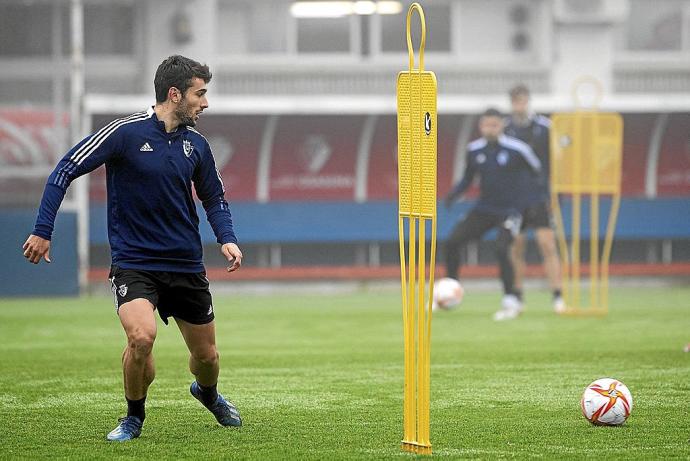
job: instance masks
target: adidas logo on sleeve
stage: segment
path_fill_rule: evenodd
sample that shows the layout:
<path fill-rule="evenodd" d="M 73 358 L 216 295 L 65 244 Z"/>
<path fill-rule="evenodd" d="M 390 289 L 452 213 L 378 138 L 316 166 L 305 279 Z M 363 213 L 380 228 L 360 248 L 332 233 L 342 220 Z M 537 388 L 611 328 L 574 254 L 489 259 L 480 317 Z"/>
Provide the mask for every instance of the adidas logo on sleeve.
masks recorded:
<path fill-rule="evenodd" d="M 152 152 L 153 150 L 153 149 L 148 142 L 147 142 L 143 144 L 140 149 L 141 152 Z"/>

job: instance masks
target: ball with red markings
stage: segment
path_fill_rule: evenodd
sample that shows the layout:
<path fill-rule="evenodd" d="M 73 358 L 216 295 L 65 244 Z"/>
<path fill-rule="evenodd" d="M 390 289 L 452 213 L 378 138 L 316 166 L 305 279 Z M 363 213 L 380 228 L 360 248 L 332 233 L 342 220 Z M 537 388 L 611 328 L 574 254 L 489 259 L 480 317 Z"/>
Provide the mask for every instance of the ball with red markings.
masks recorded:
<path fill-rule="evenodd" d="M 436 281 L 434 285 L 433 300 L 432 308 L 435 310 L 440 309 L 451 309 L 459 305 L 462 301 L 464 294 L 464 290 L 461 284 L 457 280 L 446 277 Z"/>
<path fill-rule="evenodd" d="M 601 378 L 591 383 L 584 391 L 581 401 L 581 406 L 582 412 L 587 420 L 596 425 L 604 425 L 615 426 L 622 425 L 630 415 L 633 407 L 633 401 L 632 396 L 628 388 L 621 382 L 615 379 L 609 378 Z"/>

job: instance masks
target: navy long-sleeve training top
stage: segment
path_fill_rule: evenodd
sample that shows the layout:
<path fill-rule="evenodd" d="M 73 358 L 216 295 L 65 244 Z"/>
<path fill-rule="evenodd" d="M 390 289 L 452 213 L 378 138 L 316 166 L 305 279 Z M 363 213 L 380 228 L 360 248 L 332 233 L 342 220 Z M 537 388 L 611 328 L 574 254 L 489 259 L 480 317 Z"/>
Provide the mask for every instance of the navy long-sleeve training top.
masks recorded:
<path fill-rule="evenodd" d="M 461 196 L 471 185 L 476 175 L 480 175 L 480 196 L 475 207 L 479 211 L 506 216 L 510 214 L 521 212 L 526 206 L 530 190 L 528 185 L 534 181 L 533 177 L 540 171 L 541 166 L 538 158 L 527 144 L 517 139 L 502 134 L 496 142 L 488 142 L 484 137 L 468 143 L 464 176 L 449 194 L 447 200 L 451 201 Z"/>
<path fill-rule="evenodd" d="M 534 114 L 530 116 L 526 125 L 519 125 L 511 115 L 505 119 L 505 134 L 509 136 L 517 138 L 529 145 L 538 157 L 542 165 L 541 172 L 538 176 L 534 177 L 530 185 L 530 190 L 528 196 L 529 205 L 548 201 L 550 196 L 550 189 L 549 185 L 550 177 L 550 146 L 549 133 L 551 125 L 551 121 L 546 117 Z"/>
<path fill-rule="evenodd" d="M 48 179 L 41 202 L 33 234 L 46 239 L 51 239 L 56 214 L 68 187 L 75 178 L 88 173 L 105 163 L 106 167 L 108 207 L 108 232 L 113 264 L 122 268 L 179 272 L 203 272 L 201 237 L 198 228 L 199 221 L 193 196 L 192 185 L 203 205 L 209 222 L 220 244 L 237 243 L 228 204 L 224 197 L 224 187 L 207 140 L 192 127 L 180 126 L 175 132 L 167 133 L 164 122 L 158 120 L 152 107 L 148 110 L 115 120 L 74 146 L 58 164 Z"/>

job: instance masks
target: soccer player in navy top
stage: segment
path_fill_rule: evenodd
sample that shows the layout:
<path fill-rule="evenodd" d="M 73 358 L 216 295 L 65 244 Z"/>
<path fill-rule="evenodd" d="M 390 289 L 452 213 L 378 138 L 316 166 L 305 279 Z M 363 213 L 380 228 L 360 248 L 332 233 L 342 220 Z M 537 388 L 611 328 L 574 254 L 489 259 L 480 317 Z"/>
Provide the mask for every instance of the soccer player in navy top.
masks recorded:
<path fill-rule="evenodd" d="M 550 120 L 543 116 L 531 113 L 529 109 L 529 89 L 523 85 L 517 85 L 509 91 L 512 113 L 506 119 L 505 134 L 517 138 L 530 145 L 542 163 L 541 174 L 533 178 L 529 185 L 528 202 L 526 207 L 522 212 L 523 220 L 520 234 L 516 236 L 513 246 L 513 257 L 515 272 L 515 289 L 521 302 L 525 267 L 526 230 L 533 229 L 553 297 L 553 307 L 556 313 L 562 313 L 566 307 L 561 292 L 562 284 L 559 257 L 552 222 L 550 207 L 549 174 L 549 140 Z"/>
<path fill-rule="evenodd" d="M 444 201 L 447 208 L 469 188 L 477 175 L 480 179 L 480 196 L 472 210 L 453 229 L 446 244 L 446 258 L 447 276 L 458 280 L 460 263 L 460 251 L 471 241 L 479 240 L 489 230 L 495 228 L 498 233 L 496 241 L 496 251 L 504 293 L 500 309 L 494 316 L 494 320 L 505 320 L 517 317 L 522 309 L 514 287 L 514 273 L 510 249 L 514 237 L 519 231 L 521 223 L 521 211 L 524 207 L 528 183 L 540 169 L 540 162 L 530 147 L 521 141 L 503 134 L 503 117 L 497 109 L 487 109 L 479 119 L 479 129 L 482 137 L 470 143 L 467 149 L 465 169 L 462 179 L 450 192 Z"/>
<path fill-rule="evenodd" d="M 43 259 L 50 263 L 49 251 L 55 217 L 69 184 L 76 178 L 90 172 L 102 164 L 106 166 L 108 206 L 108 231 L 112 260 L 109 279 L 115 300 L 116 310 L 127 337 L 127 343 L 122 357 L 127 414 L 107 436 L 107 440 L 124 441 L 139 437 L 145 417 L 145 399 L 155 374 L 152 350 L 157 331 L 155 310 L 167 325 L 170 316 L 175 320 L 190 352 L 189 368 L 195 378 L 190 387 L 191 394 L 203 404 L 222 426 L 241 426 L 240 416 L 234 405 L 216 391 L 219 367 L 212 299 L 202 260 L 202 248 L 193 190 L 201 201 L 222 253 L 229 262 L 228 271 L 233 272 L 240 267 L 243 255 L 237 244 L 224 187 L 207 140 L 193 128 L 208 104 L 205 88 L 212 76 L 208 66 L 176 54 L 164 60 L 157 69 L 154 80 L 156 104 L 147 110 L 115 120 L 74 146 L 59 163 L 48 179 L 33 232 L 23 246 L 25 257 L 36 265 Z"/>

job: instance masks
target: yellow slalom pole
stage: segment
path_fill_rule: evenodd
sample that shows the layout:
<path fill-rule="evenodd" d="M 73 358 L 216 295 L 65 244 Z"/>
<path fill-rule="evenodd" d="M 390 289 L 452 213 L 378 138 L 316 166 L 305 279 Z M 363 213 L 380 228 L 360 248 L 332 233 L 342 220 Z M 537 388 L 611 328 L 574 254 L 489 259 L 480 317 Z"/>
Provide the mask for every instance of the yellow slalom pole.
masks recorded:
<path fill-rule="evenodd" d="M 599 289 L 599 238 L 599 195 L 597 191 L 593 191 L 591 195 L 590 206 L 590 276 L 590 304 L 591 308 L 596 310 L 600 308 Z"/>
<path fill-rule="evenodd" d="M 556 227 L 556 231 L 561 262 L 562 293 L 567 305 L 572 305 L 572 298 L 571 300 L 572 291 L 570 288 L 570 263 L 568 243 L 566 237 L 562 211 L 560 206 L 559 195 L 559 191 L 552 189 L 551 198 L 552 209 Z M 552 165 L 554 164 L 552 156 Z"/>
<path fill-rule="evenodd" d="M 418 265 L 418 300 L 417 309 L 418 315 L 416 328 L 418 333 L 418 344 L 417 353 L 418 357 L 417 370 L 417 379 L 418 387 L 417 404 L 418 438 L 420 443 L 424 445 L 424 438 L 423 434 L 428 421 L 428 417 L 425 412 L 425 406 L 427 392 L 425 375 L 426 367 L 426 328 L 425 295 L 425 282 L 426 278 L 425 269 L 426 262 L 425 249 L 425 220 L 422 218 L 418 220 L 419 226 L 419 231 L 418 248 L 419 252 Z"/>
<path fill-rule="evenodd" d="M 572 289 L 573 297 L 572 295 L 573 308 L 579 309 L 581 305 L 580 286 L 580 235 L 581 213 L 581 198 L 580 193 L 574 193 L 572 200 L 572 209 L 571 250 L 571 271 Z"/>
<path fill-rule="evenodd" d="M 571 292 L 569 285 L 570 283 L 570 263 L 568 243 L 566 237 L 562 211 L 560 204 L 560 194 L 565 191 L 562 190 L 564 180 L 560 167 L 562 160 L 560 159 L 569 153 L 565 150 L 571 146 L 561 142 L 558 136 L 551 135 L 549 140 L 550 144 L 550 167 L 551 208 L 553 213 L 561 265 L 562 293 L 567 305 L 572 305 Z M 555 129 L 561 126 L 562 116 L 556 115 L 551 119 Z"/>
<path fill-rule="evenodd" d="M 574 181 L 572 197 L 571 252 L 571 271 L 573 308 L 579 309 L 581 305 L 580 288 L 580 239 L 581 217 L 581 166 L 582 146 L 580 145 L 574 148 L 576 153 L 573 165 L 573 175 Z M 575 121 L 575 131 L 576 139 L 581 139 L 582 135 L 582 118 L 578 117 Z"/>
<path fill-rule="evenodd" d="M 599 196 L 601 192 L 602 181 L 596 160 L 593 157 L 588 163 L 588 168 L 587 177 L 583 177 L 583 183 L 587 185 L 588 190 L 591 194 L 590 199 L 590 272 L 589 276 L 590 284 L 590 292 L 589 307 L 593 310 L 592 314 L 598 314 L 601 310 L 600 287 L 599 252 L 599 217 L 600 213 L 599 200 Z M 601 135 L 600 131 L 601 129 L 598 114 L 590 114 L 591 123 L 590 127 L 593 139 L 599 139 Z M 593 156 L 596 156 L 596 149 Z"/>
<path fill-rule="evenodd" d="M 409 219 L 409 245 L 408 254 L 409 260 L 408 299 L 409 307 L 408 324 L 410 338 L 409 353 L 407 360 L 410 366 L 409 379 L 408 383 L 410 387 L 410 398 L 407 404 L 407 408 L 408 428 L 413 440 L 417 430 L 417 410 L 416 412 L 418 386 L 416 370 L 417 366 L 417 349 L 418 337 L 416 329 L 416 324 L 417 310 L 415 293 L 417 288 L 416 283 L 416 233 L 417 221 L 414 217 Z"/>
<path fill-rule="evenodd" d="M 412 356 L 414 339 L 410 327 L 410 317 L 412 313 L 409 305 L 407 276 L 404 229 L 405 218 L 399 217 L 399 237 L 400 251 L 402 300 L 403 310 L 403 328 L 404 350 L 404 401 L 403 424 L 404 439 L 407 440 L 411 437 L 414 431 L 410 427 L 409 407 L 407 403 L 412 401 L 411 394 L 412 390 L 412 386 L 407 384 L 411 382 L 410 375 L 413 371 L 413 366 L 410 362 L 410 357 Z"/>
<path fill-rule="evenodd" d="M 430 436 L 430 370 L 431 340 L 432 307 L 436 245 L 436 220 L 432 218 L 431 223 L 432 240 L 430 260 L 429 277 L 429 294 L 427 300 L 424 306 L 428 313 L 427 317 L 425 342 L 426 360 L 426 364 L 424 374 L 426 380 L 425 387 L 426 391 L 424 403 L 424 411 L 426 416 L 426 420 L 423 429 L 423 433 L 421 437 L 422 443 L 431 447 Z"/>
<path fill-rule="evenodd" d="M 436 151 L 437 141 L 436 79 L 433 72 L 424 71 L 425 22 L 422 7 L 415 2 L 408 10 L 407 21 L 407 39 L 409 58 L 409 69 L 398 74 L 397 91 L 398 117 L 399 231 L 403 301 L 404 353 L 403 449 L 418 454 L 431 454 L 430 431 L 430 359 L 431 305 L 436 245 L 437 194 L 436 189 L 437 167 Z M 419 67 L 415 68 L 409 21 L 414 11 L 418 12 L 421 22 L 421 41 L 419 51 Z M 427 286 L 426 255 L 427 223 L 431 221 L 431 247 L 429 281 Z M 409 243 L 405 252 L 405 225 L 407 221 Z"/>
<path fill-rule="evenodd" d="M 561 249 L 561 258 L 563 262 L 564 295 L 568 307 L 564 313 L 582 315 L 602 315 L 608 312 L 608 272 L 617 215 L 620 203 L 623 122 L 619 114 L 597 112 L 593 110 L 586 111 L 579 108 L 575 113 L 553 114 L 552 119 L 552 128 L 550 133 L 552 205 Z M 585 263 L 581 264 L 582 210 L 583 202 L 589 201 L 589 294 L 585 308 L 581 294 L 581 270 Z M 557 200 L 561 194 L 572 198 L 572 228 L 570 246 L 570 265 L 567 260 L 568 252 L 562 250 L 567 247 L 562 211 Z M 612 204 L 607 224 L 603 249 L 600 253 L 601 194 L 612 194 Z M 601 87 L 596 80 L 588 78 L 598 92 L 598 100 L 601 101 Z M 579 99 L 576 94 L 576 102 L 581 106 Z"/>
<path fill-rule="evenodd" d="M 617 216 L 620 204 L 620 189 L 613 194 L 611 207 L 605 238 L 604 247 L 602 253 L 602 267 L 601 274 L 602 300 L 601 304 L 603 310 L 608 311 L 608 294 L 609 272 L 609 263 L 613 240 L 613 236 L 617 219 Z"/>

